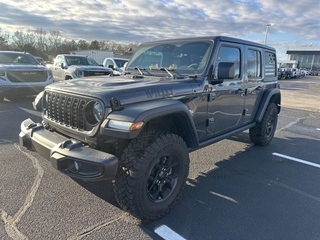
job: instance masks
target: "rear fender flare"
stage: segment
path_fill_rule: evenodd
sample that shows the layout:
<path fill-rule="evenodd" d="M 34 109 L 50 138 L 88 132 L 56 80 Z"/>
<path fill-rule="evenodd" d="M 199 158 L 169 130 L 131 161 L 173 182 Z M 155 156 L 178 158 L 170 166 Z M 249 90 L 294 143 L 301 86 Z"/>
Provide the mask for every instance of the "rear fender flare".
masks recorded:
<path fill-rule="evenodd" d="M 279 89 L 277 88 L 273 88 L 275 89 L 269 89 L 265 91 L 261 100 L 261 103 L 257 112 L 255 119 L 256 122 L 261 122 L 264 114 L 269 103 L 269 102 L 273 102 L 277 105 L 278 111 L 278 113 L 280 113 L 281 107 L 281 94 Z"/>

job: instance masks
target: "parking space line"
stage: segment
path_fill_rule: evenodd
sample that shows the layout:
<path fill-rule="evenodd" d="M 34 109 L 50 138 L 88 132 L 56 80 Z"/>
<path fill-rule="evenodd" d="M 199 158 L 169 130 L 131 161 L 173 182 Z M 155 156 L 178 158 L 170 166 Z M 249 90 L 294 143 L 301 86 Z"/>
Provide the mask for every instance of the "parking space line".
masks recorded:
<path fill-rule="evenodd" d="M 297 118 L 296 120 L 279 129 L 276 130 L 276 134 L 277 133 L 283 130 L 287 129 L 292 126 L 296 124 L 301 120 L 304 118 Z"/>
<path fill-rule="evenodd" d="M 290 88 L 281 87 L 281 90 L 300 90 L 304 88 L 292 88 L 288 87 Z"/>
<path fill-rule="evenodd" d="M 312 166 L 319 168 L 320 168 L 320 164 L 318 164 L 304 160 L 292 157 L 278 153 L 272 153 L 272 155 L 276 156 L 290 160 L 298 162 L 304 164 Z"/>
<path fill-rule="evenodd" d="M 171 229 L 165 225 L 161 225 L 161 226 L 155 229 L 154 232 L 164 239 L 167 240 L 184 240 L 186 239 L 182 237 Z"/>

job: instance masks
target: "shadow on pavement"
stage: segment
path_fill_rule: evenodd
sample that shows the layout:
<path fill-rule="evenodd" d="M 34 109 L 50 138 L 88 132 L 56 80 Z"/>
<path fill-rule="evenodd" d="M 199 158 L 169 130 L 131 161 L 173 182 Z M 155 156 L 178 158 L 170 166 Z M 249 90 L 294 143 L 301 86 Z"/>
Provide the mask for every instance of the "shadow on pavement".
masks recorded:
<path fill-rule="evenodd" d="M 269 146 L 265 147 L 250 146 L 247 150 L 236 153 L 228 159 L 224 159 L 216 164 L 217 168 L 205 173 L 201 173 L 196 179 L 188 179 L 188 184 L 180 202 L 167 216 L 153 223 L 154 228 L 161 225 L 166 225 L 186 239 L 293 239 L 320 239 L 320 195 L 317 187 L 320 183 L 319 175 L 320 170 L 309 166 L 279 158 L 272 155 L 273 152 L 283 153 L 285 148 L 303 142 L 302 148 L 312 148 L 320 143 L 316 140 L 296 138 L 283 139 L 275 138 Z M 296 157 L 303 157 L 298 150 L 294 153 Z"/>

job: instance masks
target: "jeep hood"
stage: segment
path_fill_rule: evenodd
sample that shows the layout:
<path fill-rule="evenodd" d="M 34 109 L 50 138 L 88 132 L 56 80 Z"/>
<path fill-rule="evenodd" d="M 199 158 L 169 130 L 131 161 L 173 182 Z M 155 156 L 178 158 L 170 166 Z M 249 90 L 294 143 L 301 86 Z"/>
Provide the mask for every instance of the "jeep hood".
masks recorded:
<path fill-rule="evenodd" d="M 88 77 L 54 83 L 47 86 L 46 90 L 63 93 L 81 95 L 87 97 L 91 97 L 101 99 L 108 108 L 110 105 L 110 100 L 115 97 L 119 99 L 122 105 L 164 98 L 172 96 L 177 97 L 193 93 L 193 89 L 192 85 L 199 83 L 193 79 L 189 79 L 177 80 L 170 78 L 164 80 L 163 78 L 144 78 L 132 79 L 125 76 L 113 77 L 108 77 L 102 76 L 92 78 Z"/>

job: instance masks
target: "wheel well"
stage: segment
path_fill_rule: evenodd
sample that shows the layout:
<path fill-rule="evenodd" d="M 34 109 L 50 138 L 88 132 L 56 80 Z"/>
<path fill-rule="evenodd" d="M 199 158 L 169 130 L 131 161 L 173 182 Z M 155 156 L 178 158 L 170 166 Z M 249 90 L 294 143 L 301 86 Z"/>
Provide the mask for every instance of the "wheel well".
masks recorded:
<path fill-rule="evenodd" d="M 68 75 L 66 75 L 65 77 L 65 81 L 66 80 L 72 79 L 72 77 Z"/>
<path fill-rule="evenodd" d="M 256 122 L 260 122 L 269 103 L 274 103 L 277 107 L 278 113 L 280 113 L 281 107 L 281 92 L 275 89 L 273 90 L 277 92 L 274 92 L 273 94 L 268 91 L 265 94 L 262 98 L 256 114 L 255 120 Z M 270 95 L 271 94 L 273 95 Z"/>
<path fill-rule="evenodd" d="M 271 97 L 270 102 L 272 102 L 276 104 L 278 111 L 278 113 L 280 113 L 281 107 L 281 94 L 279 93 L 277 94 L 275 94 Z"/>
<path fill-rule="evenodd" d="M 198 146 L 198 142 L 190 120 L 186 114 L 179 112 L 181 113 L 176 113 L 168 115 L 163 116 L 159 118 L 148 121 L 146 125 L 144 130 L 149 131 L 155 131 L 156 133 L 165 132 L 169 132 L 175 134 L 179 136 L 184 140 L 187 145 L 188 148 L 194 148 Z"/>

